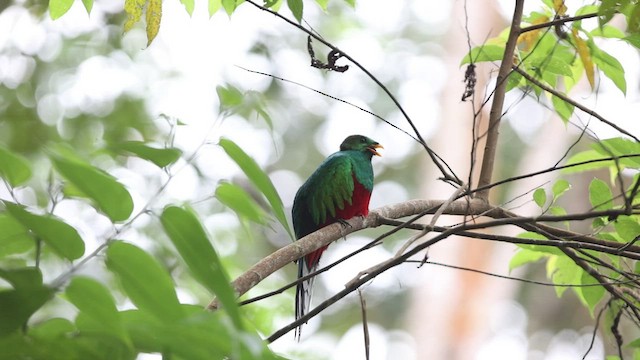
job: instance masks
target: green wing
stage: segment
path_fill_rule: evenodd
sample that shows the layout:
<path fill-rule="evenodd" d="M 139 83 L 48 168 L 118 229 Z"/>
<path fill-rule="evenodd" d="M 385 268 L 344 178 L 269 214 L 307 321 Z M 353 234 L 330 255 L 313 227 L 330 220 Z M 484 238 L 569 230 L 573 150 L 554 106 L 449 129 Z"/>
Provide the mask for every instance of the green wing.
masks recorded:
<path fill-rule="evenodd" d="M 300 190 L 305 192 L 307 205 L 314 224 L 317 226 L 325 223 L 329 217 L 335 217 L 337 209 L 343 209 L 346 203 L 351 204 L 354 187 L 353 172 L 353 163 L 350 157 L 340 153 L 336 153 L 325 160 L 306 182 Z"/>

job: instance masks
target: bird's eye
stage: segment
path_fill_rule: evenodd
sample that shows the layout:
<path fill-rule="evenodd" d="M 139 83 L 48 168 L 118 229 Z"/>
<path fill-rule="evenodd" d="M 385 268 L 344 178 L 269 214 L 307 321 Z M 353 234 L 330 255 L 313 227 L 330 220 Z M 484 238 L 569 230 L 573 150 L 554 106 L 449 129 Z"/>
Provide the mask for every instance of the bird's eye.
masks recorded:
<path fill-rule="evenodd" d="M 361 137 L 360 141 L 363 143 L 366 143 L 366 138 L 365 137 Z"/>

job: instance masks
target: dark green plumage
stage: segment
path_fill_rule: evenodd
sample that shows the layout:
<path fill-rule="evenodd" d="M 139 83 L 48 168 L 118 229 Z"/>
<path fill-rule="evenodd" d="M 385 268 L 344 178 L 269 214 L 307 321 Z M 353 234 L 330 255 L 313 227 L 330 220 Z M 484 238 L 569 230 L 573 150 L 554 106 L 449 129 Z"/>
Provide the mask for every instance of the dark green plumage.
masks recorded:
<path fill-rule="evenodd" d="M 360 135 L 351 135 L 344 140 L 339 151 L 326 158 L 296 193 L 292 211 L 294 229 L 297 240 L 327 225 L 340 220 L 347 220 L 355 216 L 366 216 L 368 212 L 369 199 L 373 188 L 373 173 L 371 162 L 373 155 L 379 155 L 376 149 L 383 147 L 370 138 Z M 296 319 L 302 317 L 308 309 L 313 278 L 298 284 L 296 298 Z M 302 259 L 298 261 L 299 277 L 305 276 L 317 269 L 320 257 L 326 246 L 307 255 Z M 300 328 L 297 328 L 297 337 L 300 333 Z"/>

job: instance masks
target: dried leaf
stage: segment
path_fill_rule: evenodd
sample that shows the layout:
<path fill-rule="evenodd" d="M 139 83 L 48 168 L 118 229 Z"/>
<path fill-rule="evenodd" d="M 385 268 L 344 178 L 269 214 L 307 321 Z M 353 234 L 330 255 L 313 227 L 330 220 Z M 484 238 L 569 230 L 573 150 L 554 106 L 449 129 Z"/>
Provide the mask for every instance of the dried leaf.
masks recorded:
<path fill-rule="evenodd" d="M 585 40 L 580 37 L 576 28 L 572 28 L 572 37 L 576 46 L 577 51 L 580 58 L 583 64 L 587 78 L 589 82 L 592 89 L 596 88 L 595 87 L 595 76 L 594 65 L 591 56 L 590 50 Z"/>

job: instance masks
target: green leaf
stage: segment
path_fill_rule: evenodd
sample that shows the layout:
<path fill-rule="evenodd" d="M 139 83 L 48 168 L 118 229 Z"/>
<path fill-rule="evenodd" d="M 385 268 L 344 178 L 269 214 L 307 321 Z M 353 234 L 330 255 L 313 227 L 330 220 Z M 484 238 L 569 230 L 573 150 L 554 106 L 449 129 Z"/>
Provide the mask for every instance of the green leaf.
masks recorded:
<path fill-rule="evenodd" d="M 567 191 L 571 188 L 571 185 L 567 180 L 561 179 L 554 183 L 553 188 L 552 186 L 553 200 L 554 202 Z"/>
<path fill-rule="evenodd" d="M 608 210 L 613 208 L 613 196 L 611 191 L 608 185 L 603 181 L 599 179 L 595 178 L 591 181 L 589 188 L 589 199 L 591 204 L 595 210 Z"/>
<path fill-rule="evenodd" d="M 32 172 L 29 161 L 23 157 L 11 152 L 7 149 L 0 147 L 0 177 L 4 178 L 13 187 L 19 186 L 31 178 Z"/>
<path fill-rule="evenodd" d="M 236 143 L 228 139 L 222 138 L 219 144 L 233 161 L 237 164 L 252 183 L 265 197 L 269 203 L 276 218 L 288 233 L 293 240 L 293 236 L 284 211 L 284 206 L 280 197 L 269 177 L 250 156 L 243 151 Z"/>
<path fill-rule="evenodd" d="M 117 275 L 124 290 L 131 300 L 139 309 L 147 311 L 161 321 L 167 323 L 175 322 L 181 319 L 183 315 L 171 277 L 161 266 L 156 259 L 142 249 L 130 244 L 118 241 L 110 244 L 106 252 L 106 264 L 110 271 Z"/>
<path fill-rule="evenodd" d="M 82 314 L 89 317 L 100 325 L 100 330 L 112 334 L 126 342 L 129 342 L 113 297 L 110 291 L 101 283 L 89 277 L 78 276 L 73 278 L 65 290 L 66 295 L 68 300 L 78 308 Z"/>
<path fill-rule="evenodd" d="M 224 310 L 228 312 L 237 328 L 243 328 L 234 291 L 230 286 L 230 282 L 218 255 L 212 245 L 202 225 L 193 212 L 176 206 L 170 206 L 164 209 L 160 219 L 165 230 L 174 245 L 187 265 L 191 273 L 197 281 L 217 295 Z"/>
<path fill-rule="evenodd" d="M 0 233 L 0 258 L 4 257 L 8 255 L 25 253 L 30 250 L 35 246 L 35 242 L 28 234 L 28 229 L 23 226 L 20 222 L 4 213 L 0 213 Z"/>
<path fill-rule="evenodd" d="M 474 48 L 461 60 L 460 66 L 471 63 L 498 61 L 502 60 L 504 53 L 504 45 L 486 44 L 488 45 L 482 45 Z"/>
<path fill-rule="evenodd" d="M 637 48 L 640 48 L 640 34 L 631 34 L 623 38 L 624 41 Z"/>
<path fill-rule="evenodd" d="M 626 88 L 625 71 L 621 64 L 617 59 L 596 46 L 591 39 L 589 43 L 592 51 L 592 58 L 594 62 L 603 73 L 621 90 L 623 94 L 626 94 Z"/>
<path fill-rule="evenodd" d="M 544 258 L 550 255 L 542 252 L 534 251 L 523 248 L 520 248 L 511 259 L 509 265 L 509 272 L 516 268 L 524 265 L 530 263 L 536 262 L 543 258 Z"/>
<path fill-rule="evenodd" d="M 546 202 L 547 197 L 545 189 L 541 188 L 539 188 L 535 190 L 533 194 L 533 198 L 536 204 L 541 208 L 543 208 Z"/>
<path fill-rule="evenodd" d="M 636 2 L 635 4 L 626 17 L 627 19 L 627 32 L 630 33 L 636 33 L 640 32 L 640 5 Z"/>
<path fill-rule="evenodd" d="M 227 87 L 218 85 L 216 88 L 216 90 L 219 100 L 220 106 L 220 110 L 223 111 L 240 105 L 243 101 L 243 94 L 235 87 L 229 84 Z"/>
<path fill-rule="evenodd" d="M 84 254 L 85 248 L 84 242 L 78 233 L 77 230 L 60 219 L 51 215 L 37 215 L 27 211 L 21 206 L 7 201 L 3 201 L 8 213 L 24 227 L 28 229 L 38 238 L 42 240 L 49 246 L 59 255 L 70 260 L 74 260 L 79 258 Z"/>
<path fill-rule="evenodd" d="M 233 12 L 234 12 L 237 6 L 236 0 L 220 0 L 222 1 L 222 5 L 225 10 L 230 17 Z"/>
<path fill-rule="evenodd" d="M 618 0 L 601 0 L 601 2 L 598 11 L 598 22 L 600 27 L 602 27 L 612 19 L 617 10 L 618 6 Z"/>
<path fill-rule="evenodd" d="M 215 193 L 216 198 L 223 204 L 236 212 L 238 216 L 260 224 L 266 224 L 266 221 L 264 212 L 256 203 L 245 191 L 244 189 L 234 184 L 223 182 L 217 186 Z"/>
<path fill-rule="evenodd" d="M 518 247 L 528 250 L 547 254 L 556 255 L 560 255 L 563 253 L 559 249 L 553 246 L 542 245 L 526 244 L 517 244 Z M 537 233 L 533 232 L 526 231 L 517 235 L 518 238 L 526 239 L 541 240 L 548 240 L 546 237 Z"/>
<path fill-rule="evenodd" d="M 625 32 L 616 27 L 608 25 L 604 25 L 606 26 L 596 28 L 590 32 L 590 36 L 595 36 L 607 38 L 622 39 L 625 37 Z"/>
<path fill-rule="evenodd" d="M 315 0 L 318 5 L 320 6 L 323 11 L 327 11 L 328 0 Z"/>
<path fill-rule="evenodd" d="M 63 318 L 54 318 L 43 321 L 44 322 L 37 324 L 30 328 L 28 333 L 30 336 L 44 338 L 53 339 L 59 336 L 63 336 L 70 333 L 74 332 L 76 329 L 73 323 L 67 319 Z"/>
<path fill-rule="evenodd" d="M 615 229 L 618 234 L 622 239 L 625 243 L 633 241 L 640 235 L 640 225 L 635 217 L 625 216 L 619 216 L 614 223 Z"/>
<path fill-rule="evenodd" d="M 51 18 L 55 20 L 59 18 L 63 15 L 70 9 L 73 4 L 74 0 L 49 0 L 49 10 Z"/>
<path fill-rule="evenodd" d="M 38 288 L 43 285 L 43 281 L 42 274 L 39 268 L 33 267 L 26 267 L 22 268 L 8 270 L 0 269 L 0 278 L 2 278 L 12 285 L 13 289 L 19 290 L 33 288 Z"/>
<path fill-rule="evenodd" d="M 549 57 L 547 53 L 546 55 L 537 55 L 527 59 L 527 64 L 539 69 L 540 69 L 544 72 L 549 72 L 552 74 L 567 76 L 571 76 L 572 72 L 569 63 L 560 59 L 556 58 L 556 55 L 554 53 L 554 57 Z"/>
<path fill-rule="evenodd" d="M 584 287 L 575 287 L 574 289 L 576 293 L 581 301 L 589 310 L 592 317 L 594 316 L 594 310 L 597 305 L 602 299 L 605 293 L 604 287 L 600 286 L 588 286 Z M 580 284 L 585 285 L 598 284 L 598 281 L 586 272 L 582 270 L 582 275 L 580 280 Z"/>
<path fill-rule="evenodd" d="M 574 110 L 574 106 L 566 102 L 560 98 L 552 94 L 551 98 L 553 106 L 557 113 L 565 124 L 565 126 L 573 114 Z"/>
<path fill-rule="evenodd" d="M 587 150 L 576 154 L 569 158 L 566 165 L 579 164 L 585 162 L 589 162 L 587 163 L 573 166 L 562 169 L 562 173 L 574 173 L 581 172 L 589 170 L 598 169 L 608 167 L 613 164 L 613 160 L 592 161 L 610 157 L 608 156 L 604 156 L 599 152 L 595 150 Z"/>
<path fill-rule="evenodd" d="M 301 22 L 303 14 L 303 1 L 301 0 L 287 0 L 287 4 L 290 10 L 299 24 Z"/>
<path fill-rule="evenodd" d="M 619 164 L 626 167 L 636 168 L 640 168 L 640 144 L 628 139 L 617 137 L 619 138 L 610 138 L 593 144 L 592 147 L 604 157 L 632 155 L 638 154 L 638 156 L 626 157 L 618 159 Z M 615 163 L 611 163 L 610 166 L 615 166 Z"/>
<path fill-rule="evenodd" d="M 93 200 L 97 206 L 97 209 L 101 211 L 106 215 L 114 222 L 127 220 L 133 211 L 133 201 L 127 189 L 113 177 L 107 173 L 99 169 L 72 157 L 59 154 L 52 154 L 51 159 L 55 167 L 60 174 L 87 197 Z"/>
<path fill-rule="evenodd" d="M 127 19 L 124 25 L 124 31 L 125 33 L 131 30 L 136 23 L 139 22 L 142 16 L 143 10 L 147 0 L 125 0 L 124 5 L 124 10 L 127 15 Z"/>
<path fill-rule="evenodd" d="M 555 205 L 554 205 L 549 208 L 550 213 L 555 216 L 562 216 L 567 215 L 567 214 L 566 210 L 562 207 Z M 570 224 L 568 221 L 564 221 L 563 223 L 566 228 L 568 229 L 570 228 Z"/>
<path fill-rule="evenodd" d="M 353 8 L 355 8 L 356 2 L 356 0 L 345 0 L 345 2 Z"/>
<path fill-rule="evenodd" d="M 219 9 L 220 9 L 222 4 L 221 1 L 222 0 L 208 0 L 208 11 L 210 19 Z"/>
<path fill-rule="evenodd" d="M 146 15 L 146 23 L 147 45 L 148 46 L 150 45 L 157 35 L 159 31 L 162 15 L 162 0 L 147 0 Z"/>
<path fill-rule="evenodd" d="M 244 360 L 260 359 L 268 360 L 281 358 L 274 355 L 260 338 L 254 333 L 246 331 L 238 332 L 225 321 L 220 311 L 212 312 L 203 311 L 199 306 L 182 305 L 183 311 L 187 314 L 185 320 L 171 324 L 161 324 L 144 312 L 137 310 L 129 310 L 121 313 L 128 333 L 130 334 L 137 349 L 144 349 L 144 352 L 149 352 L 171 354 L 173 358 L 196 360 L 224 359 L 224 358 Z"/>
<path fill-rule="evenodd" d="M 195 0 L 180 0 L 180 1 L 184 6 L 189 16 L 192 16 L 193 10 L 194 10 Z"/>
<path fill-rule="evenodd" d="M 40 285 L 40 286 L 0 291 L 0 338 L 17 330 L 23 326 L 33 314 L 53 296 L 53 290 Z"/>
<path fill-rule="evenodd" d="M 582 274 L 584 271 L 574 263 L 571 259 L 564 255 L 558 255 L 550 258 L 547 264 L 547 275 L 556 285 L 555 290 L 558 297 L 560 297 L 566 290 L 568 288 L 560 285 L 579 284 Z"/>
<path fill-rule="evenodd" d="M 134 154 L 138 157 L 152 162 L 157 166 L 162 168 L 174 163 L 179 159 L 182 153 L 179 149 L 173 148 L 156 148 L 146 145 L 146 143 L 139 141 L 128 141 L 110 146 L 114 149 L 121 152 L 126 152 Z"/>
<path fill-rule="evenodd" d="M 93 0 L 82 0 L 82 2 L 87 12 L 87 14 L 90 14 L 93 6 Z"/>

